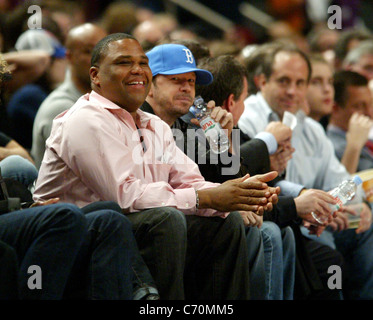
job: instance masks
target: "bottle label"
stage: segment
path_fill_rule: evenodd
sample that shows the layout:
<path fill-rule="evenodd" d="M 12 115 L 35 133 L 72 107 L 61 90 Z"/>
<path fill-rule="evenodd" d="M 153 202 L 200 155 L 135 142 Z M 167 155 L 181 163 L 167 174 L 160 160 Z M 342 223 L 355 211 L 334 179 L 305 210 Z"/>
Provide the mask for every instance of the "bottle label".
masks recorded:
<path fill-rule="evenodd" d="M 339 197 L 335 197 L 333 198 L 337 201 L 336 205 L 338 208 L 339 209 L 343 204 L 342 198 L 341 200 Z"/>
<path fill-rule="evenodd" d="M 202 129 L 203 129 L 205 133 L 209 130 L 214 128 L 215 127 L 215 123 L 211 120 L 209 120 L 207 121 L 202 123 Z"/>
<path fill-rule="evenodd" d="M 341 205 L 342 207 L 343 205 L 346 201 L 344 201 L 344 199 L 339 196 L 334 196 L 333 194 L 334 199 L 336 200 L 336 204 L 329 204 L 330 209 L 331 207 L 332 212 L 334 212 L 340 209 Z"/>

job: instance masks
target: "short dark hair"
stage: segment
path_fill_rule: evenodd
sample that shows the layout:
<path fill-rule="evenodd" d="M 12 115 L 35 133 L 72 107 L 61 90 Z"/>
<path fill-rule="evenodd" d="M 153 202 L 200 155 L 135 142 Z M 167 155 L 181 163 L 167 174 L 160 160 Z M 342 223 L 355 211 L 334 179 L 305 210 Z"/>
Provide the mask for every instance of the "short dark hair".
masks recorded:
<path fill-rule="evenodd" d="M 249 78 L 245 67 L 234 57 L 230 55 L 221 55 L 223 56 L 213 57 L 201 60 L 197 67 L 210 71 L 213 75 L 214 79 L 212 83 L 208 85 L 196 85 L 196 95 L 201 95 L 205 101 L 214 100 L 217 106 L 221 106 L 231 93 L 234 95 L 234 99 L 238 100 L 243 90 L 243 77 Z"/>
<path fill-rule="evenodd" d="M 130 34 L 122 33 L 114 33 L 105 37 L 98 42 L 95 46 L 92 52 L 91 62 L 91 66 L 98 66 L 98 65 L 102 58 L 106 53 L 109 44 L 112 42 L 124 39 L 133 39 L 137 41 L 137 39 L 131 35 Z"/>
<path fill-rule="evenodd" d="M 348 98 L 347 88 L 350 86 L 368 86 L 368 82 L 367 78 L 360 74 L 356 72 L 347 70 L 342 70 L 334 73 L 334 81 L 333 83 L 335 91 L 335 101 L 339 106 L 344 107 L 346 102 Z"/>
<path fill-rule="evenodd" d="M 199 41 L 192 39 L 175 39 L 170 42 L 170 43 L 179 44 L 183 45 L 189 49 L 191 51 L 196 62 L 196 65 L 202 59 L 206 58 L 211 57 L 211 55 L 209 47 Z"/>
<path fill-rule="evenodd" d="M 263 44 L 255 48 L 248 56 L 243 59 L 243 63 L 247 71 L 248 75 L 248 81 L 250 94 L 256 94 L 259 90 L 255 82 L 255 77 L 263 73 L 263 67 L 262 63 L 265 57 L 282 44 L 275 42 L 271 42 L 269 43 Z"/>
<path fill-rule="evenodd" d="M 273 72 L 273 66 L 276 55 L 281 52 L 286 52 L 292 54 L 297 54 L 303 58 L 307 65 L 308 71 L 307 83 L 310 80 L 312 72 L 311 62 L 310 62 L 309 58 L 306 53 L 305 53 L 295 45 L 294 45 L 290 43 L 280 43 L 275 45 L 274 49 L 270 51 L 270 52 L 263 57 L 262 66 L 262 73 L 265 75 L 266 79 L 269 79 Z"/>
<path fill-rule="evenodd" d="M 367 40 L 372 40 L 373 36 L 371 32 L 367 30 L 363 29 L 351 29 L 342 32 L 336 44 L 334 49 L 335 53 L 335 57 L 341 61 L 343 61 L 347 55 L 349 51 L 348 48 L 351 41 L 354 40 L 362 41 Z"/>

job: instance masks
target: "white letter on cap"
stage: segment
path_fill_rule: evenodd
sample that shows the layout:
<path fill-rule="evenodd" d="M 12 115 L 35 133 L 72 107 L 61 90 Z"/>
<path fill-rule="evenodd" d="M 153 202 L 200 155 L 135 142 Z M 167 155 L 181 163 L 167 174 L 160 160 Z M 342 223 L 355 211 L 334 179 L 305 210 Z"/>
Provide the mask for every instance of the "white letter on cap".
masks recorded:
<path fill-rule="evenodd" d="M 185 51 L 187 59 L 186 61 L 187 63 L 191 63 L 192 65 L 193 61 L 193 56 L 190 50 L 188 49 L 182 49 Z"/>

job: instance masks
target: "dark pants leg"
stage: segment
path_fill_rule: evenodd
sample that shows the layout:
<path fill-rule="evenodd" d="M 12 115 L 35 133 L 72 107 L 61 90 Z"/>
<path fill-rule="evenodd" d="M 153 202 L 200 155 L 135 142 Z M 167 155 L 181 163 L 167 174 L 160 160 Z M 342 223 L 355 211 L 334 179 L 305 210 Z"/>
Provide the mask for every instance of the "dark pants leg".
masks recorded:
<path fill-rule="evenodd" d="M 333 249 L 328 246 L 307 238 L 306 238 L 306 247 L 310 254 L 312 260 L 315 266 L 323 286 L 323 290 L 314 291 L 309 297 L 309 299 L 326 300 L 341 300 L 341 290 L 328 288 L 328 279 L 333 275 L 328 273 L 329 266 L 335 265 L 340 266 L 343 270 L 344 261 L 342 255 L 338 251 Z"/>
<path fill-rule="evenodd" d="M 4 242 L 0 241 L 0 300 L 14 300 L 19 298 L 18 293 L 18 265 L 17 258 L 15 250 Z"/>
<path fill-rule="evenodd" d="M 251 300 L 263 300 L 267 299 L 266 273 L 265 260 L 265 250 L 264 243 L 262 235 L 261 230 L 256 227 L 246 227 L 246 238 L 248 250 L 248 255 L 250 278 L 250 296 Z"/>
<path fill-rule="evenodd" d="M 83 213 L 76 206 L 69 204 L 55 204 L 53 205 L 43 206 L 27 209 L 6 214 L 0 216 L 0 239 L 15 249 L 20 262 L 18 282 L 19 280 L 19 294 L 21 299 L 61 299 L 63 296 L 63 292 L 85 233 L 85 221 Z M 37 289 L 29 290 L 28 281 L 31 275 L 28 273 L 29 267 L 35 265 L 41 268 L 42 274 L 42 289 Z"/>
<path fill-rule="evenodd" d="M 164 207 L 162 208 L 156 208 L 133 213 L 127 215 L 133 226 L 133 230 L 140 252 L 146 263 L 154 279 L 160 294 L 160 299 L 171 300 L 177 300 L 184 299 L 184 289 L 183 278 L 186 249 L 186 226 L 185 215 L 181 212 L 172 208 Z"/>
<path fill-rule="evenodd" d="M 158 291 L 155 284 L 154 280 L 148 268 L 139 251 L 136 241 L 135 240 L 132 259 L 133 283 L 133 300 L 139 300 L 145 298 L 148 294 L 158 295 Z M 120 207 L 116 202 L 108 201 L 101 201 L 92 203 L 82 208 L 82 212 L 87 213 L 103 209 L 108 209 L 116 211 L 122 215 L 122 211 Z M 132 233 L 132 229 L 130 232 Z"/>
<path fill-rule="evenodd" d="M 186 216 L 188 232 L 188 243 L 185 272 L 185 278 L 186 298 L 191 299 L 229 300 L 240 299 L 249 299 L 249 262 L 245 231 L 242 218 L 238 212 L 233 212 L 225 219 L 214 217 Z"/>
<path fill-rule="evenodd" d="M 360 234 L 356 234 L 356 229 L 349 229 L 333 233 L 337 249 L 343 255 L 345 263 L 345 277 L 343 283 L 343 294 L 345 299 L 373 300 L 373 256 L 372 252 L 373 242 L 373 225 L 368 230 Z"/>
<path fill-rule="evenodd" d="M 94 211 L 94 206 L 91 206 L 89 210 L 85 210 L 86 226 L 86 235 L 80 250 L 73 269 L 65 295 L 65 298 L 70 299 L 111 300 L 128 300 L 132 299 L 132 282 L 133 274 L 131 266 L 132 260 L 132 256 L 135 246 L 135 240 L 132 233 L 132 229 L 130 221 L 123 215 L 115 211 L 108 209 Z M 98 209 L 103 206 L 97 206 Z"/>

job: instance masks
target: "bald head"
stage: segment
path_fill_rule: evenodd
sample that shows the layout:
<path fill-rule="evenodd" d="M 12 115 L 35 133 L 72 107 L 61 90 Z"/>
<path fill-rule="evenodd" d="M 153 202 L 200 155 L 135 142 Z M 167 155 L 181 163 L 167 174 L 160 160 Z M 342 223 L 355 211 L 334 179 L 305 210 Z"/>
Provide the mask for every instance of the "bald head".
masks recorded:
<path fill-rule="evenodd" d="M 106 31 L 100 27 L 91 23 L 85 23 L 71 29 L 68 34 L 65 45 L 67 50 L 66 55 L 69 61 L 72 78 L 72 80 L 77 87 L 84 93 L 90 90 L 90 78 L 89 73 L 92 50 L 99 41 L 107 35 Z"/>
<path fill-rule="evenodd" d="M 96 43 L 101 39 L 107 35 L 106 31 L 102 28 L 97 25 L 90 23 L 84 23 L 86 24 L 79 25 L 71 29 L 66 37 L 66 41 L 65 45 L 68 50 L 73 50 L 76 45 L 85 42 L 90 42 L 92 41 Z"/>

